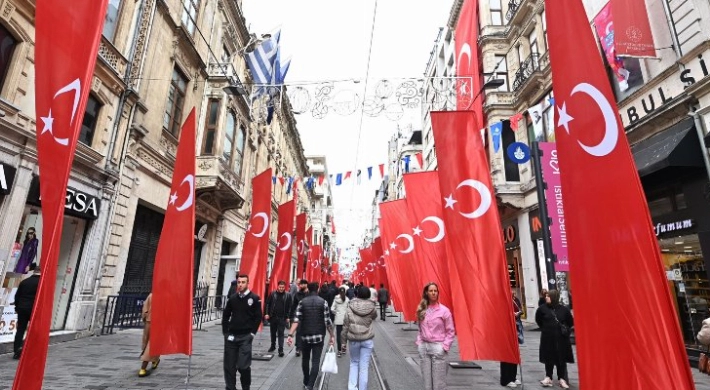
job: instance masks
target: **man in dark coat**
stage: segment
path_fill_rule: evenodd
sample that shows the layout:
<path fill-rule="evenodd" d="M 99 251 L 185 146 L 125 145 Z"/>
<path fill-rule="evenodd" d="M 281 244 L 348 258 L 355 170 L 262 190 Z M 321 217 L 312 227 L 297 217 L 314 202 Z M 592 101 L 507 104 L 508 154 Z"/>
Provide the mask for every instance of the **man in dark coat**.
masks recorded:
<path fill-rule="evenodd" d="M 296 310 L 300 301 L 305 298 L 308 294 L 308 281 L 305 279 L 301 279 L 299 282 L 299 289 L 294 296 L 293 303 L 291 310 L 290 316 L 291 324 L 295 324 L 294 319 L 296 315 Z M 300 356 L 301 352 L 301 341 L 299 335 L 300 334 L 298 330 L 296 330 L 296 357 Z"/>
<path fill-rule="evenodd" d="M 267 299 L 266 306 L 265 320 L 269 321 L 269 325 L 271 333 L 271 345 L 268 352 L 274 352 L 276 347 L 276 341 L 278 335 L 278 344 L 279 348 L 278 353 L 279 357 L 284 357 L 284 331 L 289 325 L 289 319 L 293 302 L 293 298 L 289 293 L 285 291 L 286 287 L 285 281 L 278 281 L 277 290 L 271 293 Z"/>
<path fill-rule="evenodd" d="M 386 310 L 388 305 L 389 299 L 389 291 L 385 287 L 383 283 L 381 283 L 380 288 L 378 292 L 378 299 L 380 306 L 380 317 L 382 321 L 386 321 Z"/>
<path fill-rule="evenodd" d="M 546 377 L 541 382 L 542 386 L 549 387 L 553 385 L 552 381 L 553 371 L 556 365 L 560 387 L 569 389 L 566 363 L 574 363 L 574 358 L 570 340 L 569 334 L 565 335 L 562 331 L 563 326 L 570 330 L 574 325 L 573 317 L 570 310 L 559 302 L 559 292 L 556 290 L 550 290 L 547 295 L 547 303 L 539 307 L 536 312 L 535 319 L 537 324 L 541 330 L 539 357 L 541 363 L 545 364 Z"/>
<path fill-rule="evenodd" d="M 224 373 L 227 390 L 236 390 L 236 378 L 237 370 L 239 371 L 242 390 L 249 390 L 251 383 L 252 342 L 261 324 L 262 314 L 260 297 L 249 290 L 248 286 L 249 280 L 248 275 L 238 275 L 237 280 L 237 292 L 230 297 L 223 312 L 222 326 L 225 339 L 224 360 Z"/>
<path fill-rule="evenodd" d="M 14 350 L 13 359 L 19 359 L 23 345 L 23 340 L 28 324 L 30 320 L 40 280 L 40 269 L 33 262 L 30 268 L 35 267 L 32 276 L 24 280 L 20 283 L 16 292 L 14 300 L 15 310 L 18 316 L 17 328 L 13 346 Z"/>

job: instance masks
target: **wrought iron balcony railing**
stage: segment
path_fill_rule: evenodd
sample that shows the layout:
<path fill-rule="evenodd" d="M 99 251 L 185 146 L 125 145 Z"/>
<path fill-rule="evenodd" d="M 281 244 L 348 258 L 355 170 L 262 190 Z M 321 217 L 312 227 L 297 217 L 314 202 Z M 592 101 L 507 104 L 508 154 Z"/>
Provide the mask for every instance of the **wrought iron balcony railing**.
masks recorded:
<path fill-rule="evenodd" d="M 508 4 L 508 10 L 506 14 L 506 21 L 510 21 L 513 18 L 520 7 L 522 0 L 510 0 Z"/>
<path fill-rule="evenodd" d="M 519 69 L 515 74 L 513 85 L 513 90 L 516 91 L 522 87 L 525 83 L 535 72 L 540 70 L 540 53 L 532 53 L 521 65 Z"/>

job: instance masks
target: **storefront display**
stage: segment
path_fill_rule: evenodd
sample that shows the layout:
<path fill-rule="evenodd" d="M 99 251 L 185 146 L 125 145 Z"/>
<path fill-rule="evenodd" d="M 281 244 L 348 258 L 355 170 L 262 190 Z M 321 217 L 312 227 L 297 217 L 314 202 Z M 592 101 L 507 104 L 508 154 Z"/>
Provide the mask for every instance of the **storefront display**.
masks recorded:
<path fill-rule="evenodd" d="M 511 290 L 515 292 L 516 296 L 523 302 L 525 302 L 525 292 L 524 279 L 522 276 L 522 266 L 520 244 L 517 221 L 503 222 L 503 234 L 506 253 L 508 272 Z M 523 304 L 523 319 L 527 319 L 527 310 Z"/>

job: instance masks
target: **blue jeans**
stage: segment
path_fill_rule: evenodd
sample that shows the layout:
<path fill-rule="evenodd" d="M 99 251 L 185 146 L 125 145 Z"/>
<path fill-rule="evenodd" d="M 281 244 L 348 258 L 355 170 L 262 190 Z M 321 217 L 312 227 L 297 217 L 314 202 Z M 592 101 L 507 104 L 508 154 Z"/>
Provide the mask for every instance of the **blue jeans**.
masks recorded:
<path fill-rule="evenodd" d="M 363 341 L 349 341 L 350 365 L 348 385 L 348 390 L 367 390 L 368 382 L 368 378 L 369 364 L 375 342 L 371 339 Z"/>

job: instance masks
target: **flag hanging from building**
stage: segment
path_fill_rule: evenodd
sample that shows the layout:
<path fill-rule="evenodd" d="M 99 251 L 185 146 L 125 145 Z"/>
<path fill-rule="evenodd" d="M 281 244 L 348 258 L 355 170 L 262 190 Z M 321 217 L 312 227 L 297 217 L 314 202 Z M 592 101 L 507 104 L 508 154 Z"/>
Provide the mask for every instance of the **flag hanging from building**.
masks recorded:
<path fill-rule="evenodd" d="M 693 389 L 694 385 L 683 340 L 676 315 L 675 301 L 671 296 L 646 200 L 602 60 L 591 31 L 579 28 L 589 23 L 581 0 L 545 0 L 554 93 L 556 101 L 556 139 L 562 186 L 564 190 L 565 229 L 567 233 L 571 281 L 574 288 L 575 331 L 578 349 L 579 380 L 588 389 Z M 621 287 L 624 291 L 608 300 L 598 298 L 600 285 Z"/>
<path fill-rule="evenodd" d="M 279 48 L 280 30 L 273 35 L 259 44 L 250 52 L 245 53 L 245 59 L 254 81 L 257 85 L 252 94 L 252 99 L 257 97 L 267 92 L 266 86 L 272 84 L 273 73 Z"/>
<path fill-rule="evenodd" d="M 483 103 L 484 94 L 479 93 L 482 87 L 481 78 L 482 72 L 480 62 L 478 41 L 479 29 L 479 7 L 478 0 L 464 0 L 455 30 L 456 62 L 456 76 L 465 78 L 458 82 L 457 95 L 457 109 L 462 110 L 468 109 L 473 110 L 476 115 L 476 122 L 475 129 L 480 129 L 483 124 Z"/>
<path fill-rule="evenodd" d="M 506 255 L 503 242 L 502 228 L 494 194 L 487 156 L 478 132 L 474 113 L 470 111 L 431 112 L 432 127 L 438 163 L 440 190 L 445 202 L 443 213 L 447 238 L 455 267 L 450 273 L 451 277 L 459 279 L 464 294 L 457 295 L 454 310 L 461 358 L 465 360 L 489 360 L 516 363 L 520 363 L 520 358 L 511 297 Z"/>
<path fill-rule="evenodd" d="M 253 201 L 249 224 L 245 233 L 244 242 L 242 249 L 241 263 L 239 273 L 249 275 L 249 288 L 260 296 L 264 294 L 267 274 L 267 265 L 269 248 L 271 217 L 271 203 L 272 191 L 270 178 L 272 173 L 271 167 L 252 179 L 252 197 Z"/>
<path fill-rule="evenodd" d="M 302 213 L 297 215 L 296 220 L 296 235 L 297 267 L 297 280 L 305 277 L 305 263 L 304 257 L 305 257 L 307 248 L 305 239 L 307 218 L 307 213 Z"/>
<path fill-rule="evenodd" d="M 102 28 L 107 8 L 107 0 L 74 0 L 69 7 L 65 2 L 47 0 L 37 0 L 35 10 L 35 105 L 37 122 L 36 129 L 37 151 L 41 185 L 40 192 L 42 203 L 42 233 L 43 241 L 40 260 L 42 274 L 27 335 L 12 390 L 40 390 L 43 382 L 53 308 L 57 269 L 62 233 L 66 189 L 91 85 L 92 76 L 95 66 Z"/>
<path fill-rule="evenodd" d="M 291 267 L 291 261 L 293 250 L 293 245 L 294 239 L 293 235 L 295 214 L 295 201 L 292 200 L 279 206 L 278 213 L 278 238 L 275 256 L 270 279 L 272 289 L 275 290 L 278 282 L 282 280 L 288 283 Z"/>
<path fill-rule="evenodd" d="M 617 56 L 626 57 L 645 57 L 656 58 L 656 53 L 653 35 L 650 25 L 647 6 L 645 0 L 610 0 L 614 28 L 615 32 L 614 37 L 614 44 Z"/>

